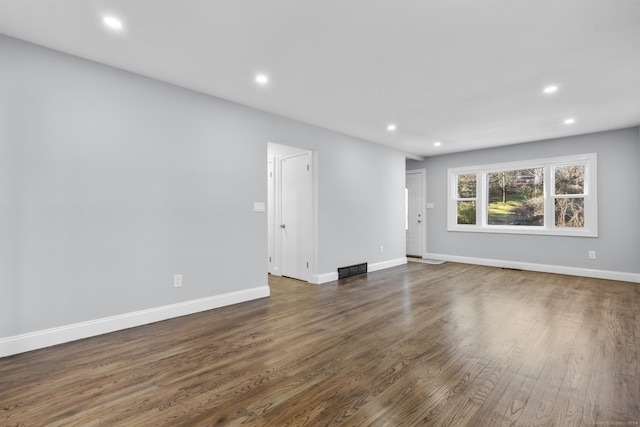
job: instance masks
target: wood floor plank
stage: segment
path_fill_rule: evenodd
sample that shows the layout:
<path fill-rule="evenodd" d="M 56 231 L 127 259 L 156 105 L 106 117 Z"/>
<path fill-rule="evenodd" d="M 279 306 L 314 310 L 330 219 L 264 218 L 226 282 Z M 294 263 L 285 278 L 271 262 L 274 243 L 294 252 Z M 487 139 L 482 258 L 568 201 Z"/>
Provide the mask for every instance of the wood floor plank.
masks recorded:
<path fill-rule="evenodd" d="M 15 426 L 180 426 L 306 426 L 344 425 L 353 426 L 561 426 L 640 425 L 640 284 L 450 263 L 438 265 L 410 264 L 318 286 L 280 277 L 270 277 L 271 297 L 0 359 L 0 425 Z"/>

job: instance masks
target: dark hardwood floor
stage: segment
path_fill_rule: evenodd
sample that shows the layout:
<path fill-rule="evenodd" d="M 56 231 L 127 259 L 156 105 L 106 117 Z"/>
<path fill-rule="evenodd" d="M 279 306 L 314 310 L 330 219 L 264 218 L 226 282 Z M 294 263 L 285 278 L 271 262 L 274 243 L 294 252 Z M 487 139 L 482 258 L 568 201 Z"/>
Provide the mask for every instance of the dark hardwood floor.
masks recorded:
<path fill-rule="evenodd" d="M 449 263 L 438 265 L 412 264 L 319 286 L 281 278 L 270 278 L 272 297 L 0 359 L 0 425 L 163 426 L 232 425 L 467 426 L 640 426 L 640 284 L 628 283 Z"/>

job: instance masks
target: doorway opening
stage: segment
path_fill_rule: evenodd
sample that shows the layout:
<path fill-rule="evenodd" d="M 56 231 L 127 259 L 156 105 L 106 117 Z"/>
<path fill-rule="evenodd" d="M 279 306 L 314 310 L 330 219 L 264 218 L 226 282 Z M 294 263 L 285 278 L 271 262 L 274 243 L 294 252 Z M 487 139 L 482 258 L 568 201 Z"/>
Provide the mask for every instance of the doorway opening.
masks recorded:
<path fill-rule="evenodd" d="M 310 281 L 312 268 L 312 206 L 313 196 L 312 173 L 312 152 L 298 148 L 279 144 L 269 143 L 268 148 L 267 168 L 268 178 L 268 207 L 267 211 L 268 223 L 268 272 L 273 275 L 289 277 L 304 281 Z"/>

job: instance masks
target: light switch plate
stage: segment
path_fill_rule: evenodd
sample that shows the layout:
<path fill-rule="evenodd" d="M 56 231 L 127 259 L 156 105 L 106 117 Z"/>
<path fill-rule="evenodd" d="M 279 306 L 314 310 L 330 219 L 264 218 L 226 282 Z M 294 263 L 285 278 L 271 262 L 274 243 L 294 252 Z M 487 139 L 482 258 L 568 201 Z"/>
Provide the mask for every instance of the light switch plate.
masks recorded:
<path fill-rule="evenodd" d="M 254 202 L 253 205 L 253 212 L 256 213 L 263 213 L 266 211 L 266 207 L 264 202 Z"/>

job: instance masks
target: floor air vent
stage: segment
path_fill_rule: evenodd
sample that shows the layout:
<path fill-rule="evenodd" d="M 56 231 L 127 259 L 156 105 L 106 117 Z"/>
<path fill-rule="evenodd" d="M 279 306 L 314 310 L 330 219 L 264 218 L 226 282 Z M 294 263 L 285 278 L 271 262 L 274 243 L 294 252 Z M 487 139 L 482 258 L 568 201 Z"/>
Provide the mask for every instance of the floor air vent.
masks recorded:
<path fill-rule="evenodd" d="M 355 265 L 351 266 L 343 267 L 338 268 L 339 279 L 343 279 L 361 274 L 367 273 L 367 263 L 364 263 Z"/>

